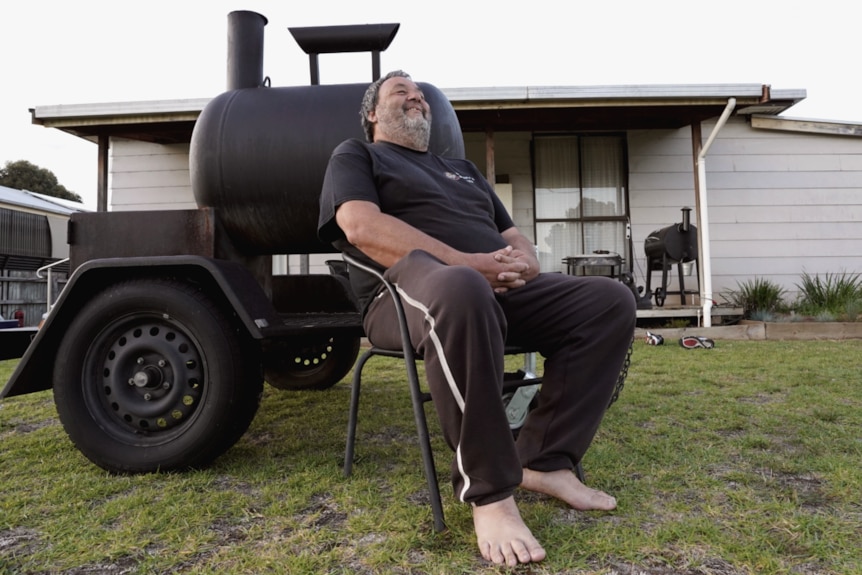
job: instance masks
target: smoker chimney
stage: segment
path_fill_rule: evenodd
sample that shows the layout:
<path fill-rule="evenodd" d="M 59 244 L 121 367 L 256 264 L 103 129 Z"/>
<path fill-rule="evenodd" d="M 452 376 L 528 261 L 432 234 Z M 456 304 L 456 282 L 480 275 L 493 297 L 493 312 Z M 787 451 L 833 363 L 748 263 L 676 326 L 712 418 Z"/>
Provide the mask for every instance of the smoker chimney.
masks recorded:
<path fill-rule="evenodd" d="M 686 233 L 689 231 L 690 225 L 690 216 L 691 208 L 686 207 L 681 209 L 683 216 L 682 223 L 680 229 L 681 232 Z"/>
<path fill-rule="evenodd" d="M 255 88 L 261 86 L 264 80 L 263 69 L 264 29 L 268 21 L 265 17 L 260 14 L 250 11 L 233 11 L 228 14 L 228 46 L 227 69 L 227 90 L 246 88 Z"/>

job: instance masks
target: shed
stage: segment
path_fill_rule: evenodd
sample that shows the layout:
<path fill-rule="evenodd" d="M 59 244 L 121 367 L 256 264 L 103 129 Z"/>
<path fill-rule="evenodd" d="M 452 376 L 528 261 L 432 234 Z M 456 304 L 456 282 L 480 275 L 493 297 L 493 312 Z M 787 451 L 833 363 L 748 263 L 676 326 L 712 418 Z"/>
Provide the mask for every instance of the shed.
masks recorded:
<path fill-rule="evenodd" d="M 59 286 L 67 277 L 69 248 L 66 239 L 66 229 L 70 214 L 86 210 L 79 204 L 37 193 L 0 186 L 0 315 L 7 318 L 14 317 L 16 311 L 23 312 L 25 325 L 36 326 L 47 307 L 47 302 L 58 292 Z M 47 273 L 41 276 L 37 272 L 47 266 L 52 266 L 50 280 Z"/>

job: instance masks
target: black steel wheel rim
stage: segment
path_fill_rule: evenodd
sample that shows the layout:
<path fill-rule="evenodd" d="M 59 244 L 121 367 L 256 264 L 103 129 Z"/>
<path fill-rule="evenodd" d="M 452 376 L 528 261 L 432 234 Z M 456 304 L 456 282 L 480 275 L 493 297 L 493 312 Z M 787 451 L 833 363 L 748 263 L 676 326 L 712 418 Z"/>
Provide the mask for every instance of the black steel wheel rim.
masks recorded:
<path fill-rule="evenodd" d="M 95 338 L 86 356 L 83 373 L 84 400 L 91 415 L 101 428 L 118 440 L 151 444 L 170 440 L 189 426 L 198 413 L 206 390 L 206 364 L 198 343 L 193 337 L 168 317 L 149 314 L 138 314 L 114 321 Z"/>
<path fill-rule="evenodd" d="M 292 348 L 290 354 L 288 363 L 286 366 L 292 374 L 300 376 L 309 376 L 315 374 L 326 367 L 326 362 L 333 352 L 334 340 L 330 338 L 310 345 L 304 345 L 297 348 Z"/>

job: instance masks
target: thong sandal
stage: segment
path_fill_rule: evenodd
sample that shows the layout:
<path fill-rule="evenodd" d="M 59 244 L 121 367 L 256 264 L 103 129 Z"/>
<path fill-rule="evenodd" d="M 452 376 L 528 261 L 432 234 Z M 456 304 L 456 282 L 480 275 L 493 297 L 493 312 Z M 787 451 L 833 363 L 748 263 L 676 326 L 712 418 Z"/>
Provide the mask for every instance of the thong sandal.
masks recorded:
<path fill-rule="evenodd" d="M 679 339 L 680 346 L 687 349 L 703 348 L 710 349 L 714 347 L 714 340 L 700 336 L 685 336 Z"/>
<path fill-rule="evenodd" d="M 645 342 L 649 345 L 661 345 L 664 343 L 664 339 L 662 335 L 658 334 L 654 334 L 648 331 L 647 331 L 645 335 Z"/>

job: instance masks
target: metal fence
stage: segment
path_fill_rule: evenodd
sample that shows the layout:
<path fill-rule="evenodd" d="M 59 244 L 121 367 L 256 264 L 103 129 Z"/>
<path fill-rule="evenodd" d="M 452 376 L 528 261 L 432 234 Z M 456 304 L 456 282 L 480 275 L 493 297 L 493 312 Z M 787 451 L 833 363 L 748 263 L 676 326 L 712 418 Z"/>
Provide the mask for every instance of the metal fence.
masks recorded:
<path fill-rule="evenodd" d="M 38 325 L 44 313 L 48 312 L 48 286 L 49 278 L 40 278 L 35 271 L 5 270 L 0 270 L 0 315 L 7 320 L 16 319 L 23 313 L 23 327 L 34 327 Z M 51 291 L 53 300 L 59 294 L 67 275 L 54 273 L 50 279 L 53 284 Z"/>

